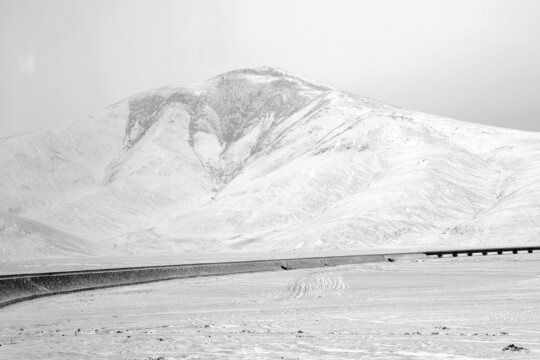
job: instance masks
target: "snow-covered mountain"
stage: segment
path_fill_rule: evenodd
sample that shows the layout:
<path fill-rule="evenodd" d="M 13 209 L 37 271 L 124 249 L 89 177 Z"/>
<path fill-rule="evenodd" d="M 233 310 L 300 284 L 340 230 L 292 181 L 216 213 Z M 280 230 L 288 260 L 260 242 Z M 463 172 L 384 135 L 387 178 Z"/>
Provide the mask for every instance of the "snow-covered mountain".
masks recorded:
<path fill-rule="evenodd" d="M 87 120 L 58 131 L 32 133 L 0 139 L 0 256 L 18 257 L 117 252 L 147 252 L 240 250 L 335 249 L 418 246 L 425 247 L 513 244 L 540 240 L 540 134 L 478 125 L 405 110 L 331 88 L 274 68 L 236 70 L 216 77 L 195 88 L 163 88 L 139 94 L 110 106 Z"/>

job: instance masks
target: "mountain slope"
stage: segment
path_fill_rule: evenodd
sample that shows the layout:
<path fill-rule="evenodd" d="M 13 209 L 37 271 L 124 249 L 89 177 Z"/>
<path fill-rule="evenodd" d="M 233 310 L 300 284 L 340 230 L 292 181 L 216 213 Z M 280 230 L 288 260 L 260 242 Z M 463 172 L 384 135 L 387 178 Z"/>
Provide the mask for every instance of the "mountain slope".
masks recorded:
<path fill-rule="evenodd" d="M 14 260 L 29 258 L 47 257 L 51 258 L 77 255 L 82 256 L 103 254 L 102 250 L 97 248 L 90 242 L 66 233 L 51 228 L 38 222 L 4 213 L 0 212 L 0 258 Z"/>
<path fill-rule="evenodd" d="M 256 250 L 354 248 L 394 246 L 455 246 L 479 244 L 509 244 L 540 240 L 540 134 L 476 125 L 400 109 L 340 91 L 274 68 L 239 70 L 220 75 L 195 88 L 163 88 L 133 96 L 106 109 L 85 122 L 57 132 L 29 134 L 0 140 L 0 211 L 24 217 L 87 240 L 103 249 L 133 252 L 250 249 Z"/>

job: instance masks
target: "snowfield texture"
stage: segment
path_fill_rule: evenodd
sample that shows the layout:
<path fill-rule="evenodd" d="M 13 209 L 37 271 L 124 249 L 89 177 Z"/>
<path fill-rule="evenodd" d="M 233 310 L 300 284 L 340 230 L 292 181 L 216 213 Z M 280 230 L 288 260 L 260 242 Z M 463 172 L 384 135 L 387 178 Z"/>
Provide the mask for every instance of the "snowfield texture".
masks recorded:
<path fill-rule="evenodd" d="M 11 259 L 38 256 L 57 256 L 82 254 L 295 249 L 310 250 L 357 248 L 504 245 L 540 241 L 540 134 L 472 124 L 406 110 L 336 90 L 275 68 L 243 69 L 220 75 L 193 89 L 163 88 L 137 95 L 117 103 L 86 120 L 59 131 L 29 133 L 0 140 L 0 255 Z"/>
<path fill-rule="evenodd" d="M 59 359 L 172 360 L 188 359 L 279 360 L 283 359 L 342 360 L 540 360 L 540 311 L 538 305 L 540 294 L 540 254 L 526 255 L 458 257 L 416 262 L 364 264 L 324 268 L 185 279 L 76 293 L 34 300 L 0 310 L 0 359 L 5 360 Z"/>

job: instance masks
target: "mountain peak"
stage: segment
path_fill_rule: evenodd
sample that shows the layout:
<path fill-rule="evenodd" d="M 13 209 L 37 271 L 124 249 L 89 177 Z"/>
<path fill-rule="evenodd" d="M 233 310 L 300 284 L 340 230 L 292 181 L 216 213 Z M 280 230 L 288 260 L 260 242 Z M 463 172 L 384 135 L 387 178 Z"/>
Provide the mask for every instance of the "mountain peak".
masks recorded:
<path fill-rule="evenodd" d="M 262 66 L 262 67 L 238 69 L 218 75 L 209 80 L 210 83 L 220 79 L 229 78 L 240 78 L 249 79 L 255 82 L 273 81 L 280 80 L 285 80 L 297 83 L 297 84 L 321 91 L 337 91 L 337 89 L 317 82 L 285 70 L 276 67 Z"/>

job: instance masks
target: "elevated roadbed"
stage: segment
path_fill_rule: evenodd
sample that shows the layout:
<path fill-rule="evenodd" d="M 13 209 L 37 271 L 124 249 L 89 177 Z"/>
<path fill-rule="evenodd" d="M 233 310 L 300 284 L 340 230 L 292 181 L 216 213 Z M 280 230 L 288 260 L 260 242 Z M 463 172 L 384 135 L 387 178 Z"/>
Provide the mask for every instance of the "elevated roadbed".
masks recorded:
<path fill-rule="evenodd" d="M 430 251 L 372 254 L 332 256 L 306 257 L 275 259 L 216 262 L 172 265 L 159 265 L 72 271 L 48 272 L 21 274 L 0 275 L 0 308 L 16 303 L 41 297 L 83 291 L 183 278 L 226 275 L 244 273 L 270 271 L 282 271 L 306 268 L 313 268 L 355 264 L 415 260 L 430 258 L 440 258 L 446 256 L 456 257 L 464 254 L 470 256 L 476 254 L 487 255 L 491 254 L 496 255 L 508 254 L 529 253 L 540 250 L 540 246 L 520 246 L 512 247 L 434 250 Z"/>

